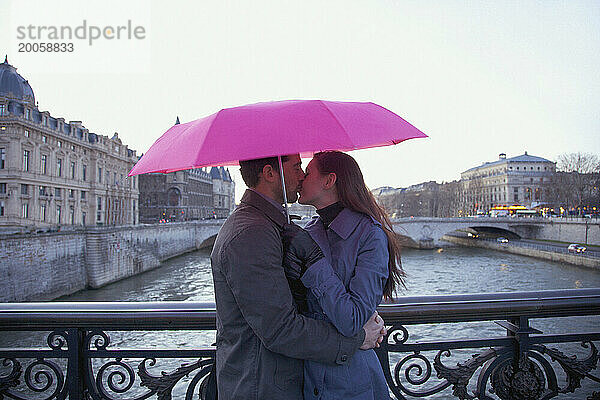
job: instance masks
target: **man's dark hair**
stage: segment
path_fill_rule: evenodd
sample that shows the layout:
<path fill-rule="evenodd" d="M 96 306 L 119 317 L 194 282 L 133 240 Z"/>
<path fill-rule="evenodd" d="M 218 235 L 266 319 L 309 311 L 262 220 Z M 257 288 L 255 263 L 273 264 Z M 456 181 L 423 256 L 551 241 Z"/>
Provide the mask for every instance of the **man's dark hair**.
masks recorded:
<path fill-rule="evenodd" d="M 264 166 L 269 165 L 273 167 L 279 173 L 279 163 L 277 157 L 269 157 L 267 158 L 239 161 L 240 168 L 240 172 L 245 183 L 249 188 L 254 188 L 258 185 L 259 177 L 260 173 L 262 173 Z M 281 156 L 282 162 L 287 162 L 288 156 Z"/>

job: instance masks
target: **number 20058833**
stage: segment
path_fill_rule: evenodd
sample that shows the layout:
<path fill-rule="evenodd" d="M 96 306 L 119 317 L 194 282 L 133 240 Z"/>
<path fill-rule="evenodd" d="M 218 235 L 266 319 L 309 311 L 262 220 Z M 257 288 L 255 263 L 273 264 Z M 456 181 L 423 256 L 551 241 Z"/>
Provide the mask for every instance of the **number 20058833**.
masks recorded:
<path fill-rule="evenodd" d="M 55 52 L 55 53 L 64 52 L 74 52 L 74 45 L 72 42 L 50 43 L 33 43 L 23 42 L 18 44 L 18 52 L 50 53 Z"/>

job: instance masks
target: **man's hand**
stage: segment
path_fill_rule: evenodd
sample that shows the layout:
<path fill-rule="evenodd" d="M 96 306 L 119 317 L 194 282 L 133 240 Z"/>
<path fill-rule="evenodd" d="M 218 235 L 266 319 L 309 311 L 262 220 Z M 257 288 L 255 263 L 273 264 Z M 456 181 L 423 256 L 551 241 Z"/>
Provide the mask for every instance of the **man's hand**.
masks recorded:
<path fill-rule="evenodd" d="M 282 239 L 284 251 L 283 258 L 283 265 L 286 272 L 286 277 L 294 279 L 300 279 L 308 267 L 323 258 L 324 256 L 320 248 L 307 231 L 306 231 L 294 223 L 284 225 L 282 233 Z"/>
<path fill-rule="evenodd" d="M 383 319 L 375 312 L 367 322 L 363 328 L 365 331 L 365 338 L 362 345 L 359 349 L 366 350 L 371 349 L 377 347 L 379 347 L 381 342 L 383 341 L 383 336 L 387 334 L 387 329 L 385 328 Z"/>

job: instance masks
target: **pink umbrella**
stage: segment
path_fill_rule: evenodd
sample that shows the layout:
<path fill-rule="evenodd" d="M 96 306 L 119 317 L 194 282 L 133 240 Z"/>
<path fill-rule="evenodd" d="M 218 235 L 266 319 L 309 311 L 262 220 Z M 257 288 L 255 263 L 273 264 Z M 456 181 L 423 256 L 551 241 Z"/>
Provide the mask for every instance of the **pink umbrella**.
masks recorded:
<path fill-rule="evenodd" d="M 345 151 L 396 144 L 411 138 L 428 137 L 396 114 L 374 103 L 340 102 L 317 100 L 289 100 L 285 101 L 266 102 L 225 109 L 206 117 L 172 127 L 158 139 L 142 157 L 130 172 L 129 176 L 146 173 L 160 172 L 164 173 L 207 166 L 224 165 L 236 165 L 239 160 L 244 160 L 300 153 L 304 154 L 327 150 L 338 150 Z"/>

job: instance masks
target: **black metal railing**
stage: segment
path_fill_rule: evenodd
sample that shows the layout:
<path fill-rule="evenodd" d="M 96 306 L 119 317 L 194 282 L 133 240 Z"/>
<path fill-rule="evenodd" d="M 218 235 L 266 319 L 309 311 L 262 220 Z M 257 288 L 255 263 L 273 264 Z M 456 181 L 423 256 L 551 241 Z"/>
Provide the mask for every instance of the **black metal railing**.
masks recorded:
<path fill-rule="evenodd" d="M 400 298 L 396 303 L 383 305 L 378 308 L 388 327 L 388 335 L 377 351 L 391 392 L 397 399 L 450 397 L 462 399 L 548 399 L 564 393 L 577 393 L 564 398 L 600 399 L 600 378 L 594 372 L 598 365 L 598 352 L 595 343 L 600 338 L 600 308 L 600 288 L 550 291 L 411 297 Z M 215 331 L 215 304 L 189 302 L 83 303 L 51 303 L 0 303 L 0 338 L 11 335 L 15 337 L 42 332 L 44 342 L 25 348 L 13 344 L 10 348 L 0 348 L 0 399 L 132 399 L 211 398 L 215 349 L 209 344 L 203 348 L 188 348 L 184 345 L 165 348 L 163 343 L 143 343 L 146 347 L 164 346 L 158 348 L 121 348 L 122 344 L 111 342 L 111 335 L 123 331 L 140 332 Z M 584 332 L 577 323 L 570 323 L 568 332 L 557 332 L 553 322 L 562 319 L 583 316 L 592 328 Z M 546 322 L 552 332 L 543 333 L 529 323 L 533 319 Z M 170 360 L 175 367 L 167 372 L 154 372 L 163 360 Z M 436 338 L 431 329 L 424 331 L 423 326 L 433 327 L 443 338 Z M 556 346 L 569 346 L 568 353 Z M 475 323 L 474 329 L 464 326 Z M 497 334 L 492 327 L 496 327 L 502 334 Z"/>

